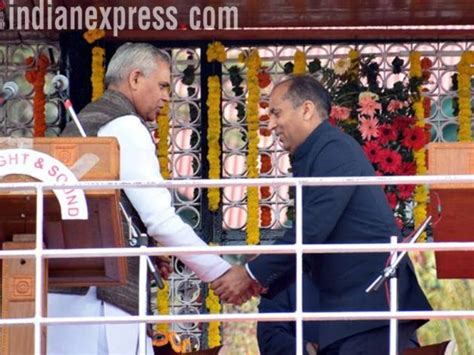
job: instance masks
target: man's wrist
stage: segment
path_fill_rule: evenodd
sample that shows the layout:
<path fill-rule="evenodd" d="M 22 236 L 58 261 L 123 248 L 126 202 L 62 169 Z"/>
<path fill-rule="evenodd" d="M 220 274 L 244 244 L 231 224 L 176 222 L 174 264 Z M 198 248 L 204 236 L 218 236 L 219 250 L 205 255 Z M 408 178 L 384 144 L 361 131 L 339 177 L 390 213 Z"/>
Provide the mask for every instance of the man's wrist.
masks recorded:
<path fill-rule="evenodd" d="M 254 281 L 258 282 L 257 278 L 254 276 L 249 267 L 248 263 L 247 262 L 244 266 L 245 269 L 249 277 Z"/>

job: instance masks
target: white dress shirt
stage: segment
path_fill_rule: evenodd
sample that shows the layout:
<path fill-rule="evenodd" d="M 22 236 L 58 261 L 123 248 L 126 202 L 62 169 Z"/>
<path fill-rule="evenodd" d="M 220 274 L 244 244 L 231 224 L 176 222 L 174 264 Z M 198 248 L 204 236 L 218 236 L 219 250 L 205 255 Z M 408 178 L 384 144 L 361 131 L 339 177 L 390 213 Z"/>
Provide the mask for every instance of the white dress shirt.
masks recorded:
<path fill-rule="evenodd" d="M 207 245 L 196 234 L 192 228 L 188 225 L 177 215 L 173 206 L 170 191 L 165 188 L 148 188 L 132 189 L 123 189 L 133 205 L 147 229 L 148 234 L 165 247 L 194 246 L 203 246 Z M 160 182 L 164 181 L 161 175 L 158 160 L 156 156 L 156 148 L 149 131 L 142 123 L 139 118 L 133 115 L 128 115 L 116 119 L 102 127 L 98 132 L 98 136 L 111 136 L 117 138 L 120 146 L 120 179 L 126 181 L 147 181 Z M 210 254 L 188 255 L 179 257 L 202 281 L 207 282 L 213 281 L 224 273 L 230 268 L 230 264 L 218 256 Z"/>

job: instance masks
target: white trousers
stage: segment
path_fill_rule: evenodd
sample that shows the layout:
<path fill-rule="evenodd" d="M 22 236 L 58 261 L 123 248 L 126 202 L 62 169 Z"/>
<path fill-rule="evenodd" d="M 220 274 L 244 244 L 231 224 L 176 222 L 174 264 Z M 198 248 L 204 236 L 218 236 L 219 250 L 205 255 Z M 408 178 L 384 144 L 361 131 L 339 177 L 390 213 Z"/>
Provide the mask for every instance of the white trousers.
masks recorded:
<path fill-rule="evenodd" d="M 60 325 L 48 326 L 47 333 L 47 355 L 62 355 L 66 354 L 77 355 L 133 355 L 138 354 L 139 324 L 100 324 Z M 126 316 L 130 314 L 112 305 L 97 299 L 95 287 L 91 287 L 86 295 L 48 294 L 48 317 L 54 317 L 119 316 Z M 147 338 L 147 345 L 146 354 L 153 354 L 151 339 Z"/>

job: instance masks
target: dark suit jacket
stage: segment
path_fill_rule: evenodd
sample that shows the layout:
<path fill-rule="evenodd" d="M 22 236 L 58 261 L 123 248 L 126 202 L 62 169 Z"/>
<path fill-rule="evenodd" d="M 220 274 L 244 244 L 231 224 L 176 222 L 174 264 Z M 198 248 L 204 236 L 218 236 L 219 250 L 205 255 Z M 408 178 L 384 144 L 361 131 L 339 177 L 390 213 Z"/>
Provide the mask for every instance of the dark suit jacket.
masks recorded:
<path fill-rule="evenodd" d="M 262 355 L 286 355 L 295 353 L 296 345 L 296 327 L 294 322 L 259 322 L 257 325 L 257 336 L 260 353 Z M 293 280 L 295 276 L 293 273 L 285 277 L 283 277 L 272 285 L 266 294 L 262 295 L 259 307 L 259 312 L 263 313 L 276 312 L 294 312 L 296 308 L 296 284 L 292 281 L 288 284 L 289 280 Z M 317 289 L 309 276 L 306 274 L 303 275 L 303 310 L 307 312 L 315 312 L 319 311 L 319 299 Z M 303 322 L 303 331 L 304 349 L 307 342 L 318 343 L 318 322 Z"/>
<path fill-rule="evenodd" d="M 303 236 L 305 244 L 362 243 L 389 243 L 391 235 L 399 235 L 392 212 L 381 186 L 347 186 L 341 187 L 330 186 L 326 187 L 303 187 Z M 377 311 L 388 310 L 388 305 L 383 288 L 374 293 L 366 294 L 365 290 L 384 267 L 388 254 L 384 253 L 355 254 L 312 254 L 306 256 L 311 265 L 312 277 L 320 292 L 321 311 Z M 292 164 L 294 176 L 299 177 L 374 176 L 374 170 L 358 143 L 354 139 L 337 128 L 333 127 L 326 121 L 316 128 L 294 154 Z M 399 310 L 426 310 L 430 307 L 418 284 L 410 262 L 406 258 L 399 270 Z M 295 267 L 295 255 L 273 255 L 261 256 L 250 262 L 249 267 L 254 276 L 265 286 L 273 283 L 279 276 Z M 320 344 L 322 348 L 342 338 L 381 326 L 388 325 L 388 321 L 356 321 L 350 322 L 321 322 L 320 333 Z M 295 229 L 287 230 L 279 244 L 293 244 L 295 240 Z"/>

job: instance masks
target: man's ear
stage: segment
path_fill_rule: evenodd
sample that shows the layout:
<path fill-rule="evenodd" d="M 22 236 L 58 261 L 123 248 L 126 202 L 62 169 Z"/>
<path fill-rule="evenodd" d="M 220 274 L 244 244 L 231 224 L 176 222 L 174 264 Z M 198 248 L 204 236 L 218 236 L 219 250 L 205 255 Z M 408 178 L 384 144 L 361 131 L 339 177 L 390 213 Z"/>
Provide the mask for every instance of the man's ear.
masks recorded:
<path fill-rule="evenodd" d="M 312 118 L 315 113 L 316 112 L 314 103 L 312 101 L 308 100 L 307 100 L 302 103 L 303 114 L 303 118 L 305 121 L 309 121 Z"/>
<path fill-rule="evenodd" d="M 140 73 L 142 72 L 138 69 L 134 69 L 129 73 L 128 80 L 129 85 L 132 90 L 136 90 L 138 88 L 138 84 L 142 74 Z"/>

